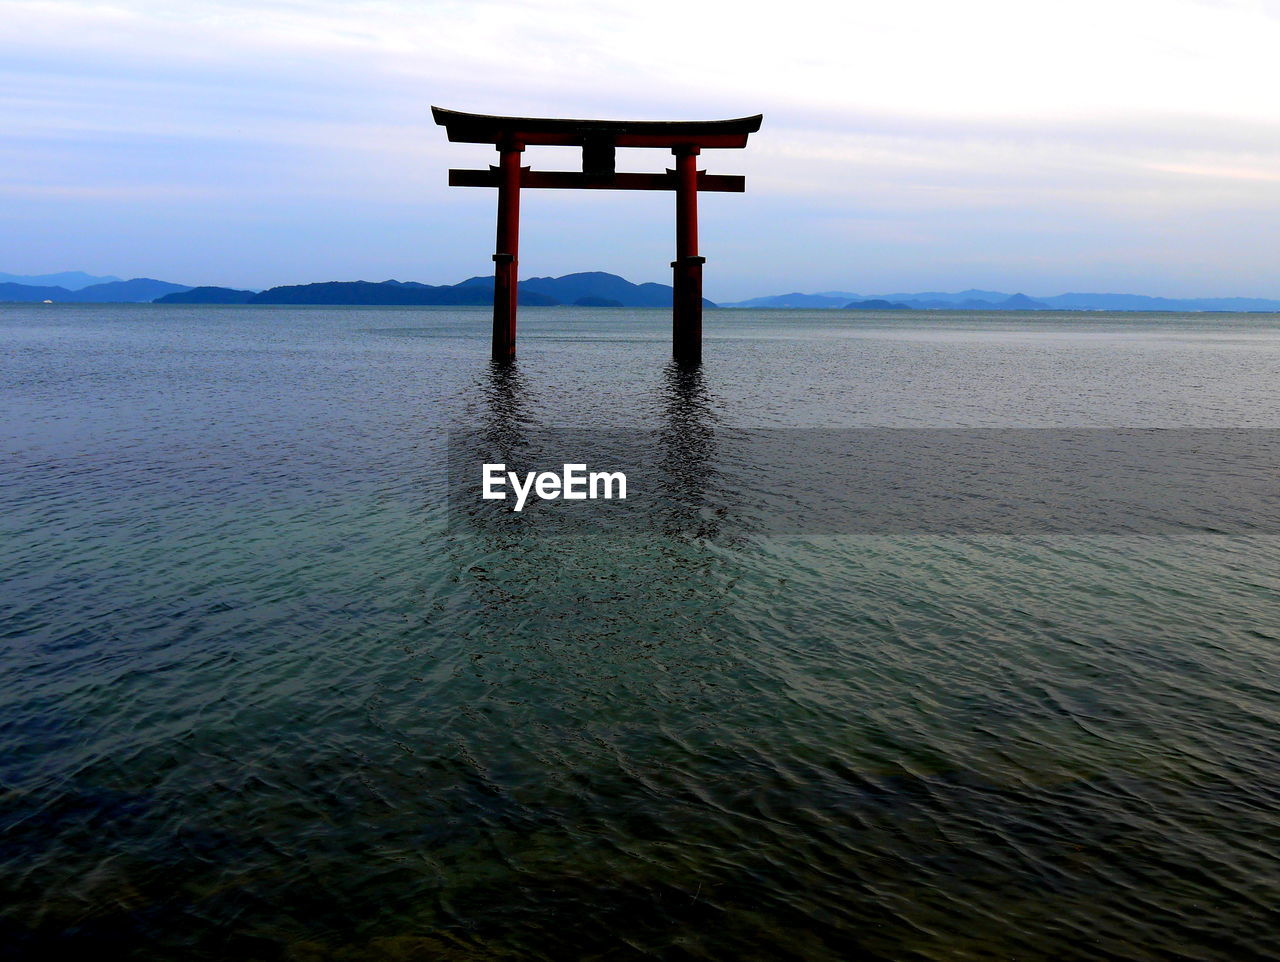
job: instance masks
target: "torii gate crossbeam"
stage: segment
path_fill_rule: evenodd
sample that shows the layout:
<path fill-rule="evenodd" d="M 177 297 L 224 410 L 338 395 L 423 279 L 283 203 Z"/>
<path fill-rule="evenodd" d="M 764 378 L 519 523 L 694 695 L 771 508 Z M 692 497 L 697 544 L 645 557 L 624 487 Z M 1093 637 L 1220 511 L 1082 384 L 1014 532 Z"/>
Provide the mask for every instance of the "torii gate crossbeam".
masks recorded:
<path fill-rule="evenodd" d="M 676 257 L 673 263 L 673 355 L 680 364 L 697 364 L 701 361 L 702 321 L 702 267 L 706 260 L 698 253 L 697 198 L 698 191 L 743 192 L 746 183 L 741 176 L 709 175 L 696 169 L 696 158 L 704 148 L 745 148 L 748 136 L 759 129 L 763 115 L 709 122 L 613 121 L 507 117 L 472 114 L 432 107 L 434 121 L 445 127 L 450 141 L 493 144 L 499 153 L 499 164 L 486 170 L 449 170 L 449 186 L 496 187 L 498 191 L 492 353 L 496 361 L 509 362 L 515 357 L 520 188 L 671 190 L 676 193 Z M 526 145 L 574 146 L 582 149 L 582 171 L 533 171 L 519 163 Z M 676 167 L 663 173 L 618 173 L 614 167 L 617 147 L 669 148 L 675 156 Z"/>

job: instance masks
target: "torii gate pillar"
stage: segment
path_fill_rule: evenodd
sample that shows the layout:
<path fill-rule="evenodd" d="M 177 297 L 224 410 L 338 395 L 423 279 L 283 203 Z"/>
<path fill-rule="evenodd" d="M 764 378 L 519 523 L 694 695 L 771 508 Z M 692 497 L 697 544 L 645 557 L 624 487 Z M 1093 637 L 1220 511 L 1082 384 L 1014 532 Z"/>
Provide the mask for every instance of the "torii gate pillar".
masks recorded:
<path fill-rule="evenodd" d="M 703 148 L 744 148 L 749 135 L 759 129 L 763 116 L 704 122 L 615 121 L 504 117 L 463 113 L 432 107 L 435 122 L 446 127 L 449 141 L 495 145 L 501 162 L 487 170 L 449 170 L 449 185 L 497 187 L 498 209 L 495 249 L 492 355 L 496 362 L 509 363 L 515 356 L 518 285 L 518 247 L 520 190 L 527 187 L 585 189 L 670 190 L 676 194 L 676 257 L 673 263 L 673 356 L 680 365 L 697 365 L 702 358 L 702 280 L 704 259 L 698 252 L 698 191 L 743 192 L 746 184 L 741 176 L 709 175 L 697 169 L 697 158 Z M 574 146 L 582 149 L 582 171 L 532 171 L 519 165 L 526 145 Z M 620 173 L 615 170 L 616 147 L 669 148 L 675 156 L 676 168 L 662 173 Z"/>
<path fill-rule="evenodd" d="M 518 262 L 521 156 L 525 146 L 514 141 L 497 146 L 500 154 L 495 252 L 492 257 L 495 265 L 493 312 L 492 356 L 495 361 L 505 363 L 514 359 L 515 349 L 518 284 Z"/>
<path fill-rule="evenodd" d="M 673 274 L 673 357 L 679 365 L 695 365 L 701 363 L 702 347 L 702 277 L 705 260 L 698 252 L 697 174 L 696 159 L 701 150 L 693 145 L 673 148 L 676 159 L 676 259 L 672 262 Z"/>

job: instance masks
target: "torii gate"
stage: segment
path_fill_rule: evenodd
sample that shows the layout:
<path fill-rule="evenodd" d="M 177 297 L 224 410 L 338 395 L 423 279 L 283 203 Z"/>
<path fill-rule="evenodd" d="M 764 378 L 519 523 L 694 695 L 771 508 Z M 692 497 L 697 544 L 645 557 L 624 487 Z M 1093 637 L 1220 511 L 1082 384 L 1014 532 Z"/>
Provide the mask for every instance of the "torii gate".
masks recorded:
<path fill-rule="evenodd" d="M 746 180 L 740 175 L 710 175 L 696 169 L 696 158 L 702 148 L 745 148 L 748 136 L 759 129 L 763 115 L 708 122 L 615 121 L 505 117 L 458 112 L 432 106 L 433 118 L 446 129 L 450 142 L 494 144 L 500 155 L 500 164 L 485 170 L 450 169 L 449 186 L 498 187 L 492 351 L 494 360 L 507 363 L 515 357 L 519 210 L 519 192 L 522 187 L 584 189 L 671 190 L 676 191 L 676 258 L 673 262 L 673 354 L 679 364 L 696 364 L 701 361 L 702 319 L 702 266 L 706 259 L 698 254 L 697 225 L 697 191 L 744 192 Z M 535 172 L 520 165 L 520 155 L 527 145 L 573 146 L 582 148 L 582 171 Z M 676 159 L 676 168 L 662 173 L 618 173 L 615 168 L 616 147 L 670 148 Z"/>

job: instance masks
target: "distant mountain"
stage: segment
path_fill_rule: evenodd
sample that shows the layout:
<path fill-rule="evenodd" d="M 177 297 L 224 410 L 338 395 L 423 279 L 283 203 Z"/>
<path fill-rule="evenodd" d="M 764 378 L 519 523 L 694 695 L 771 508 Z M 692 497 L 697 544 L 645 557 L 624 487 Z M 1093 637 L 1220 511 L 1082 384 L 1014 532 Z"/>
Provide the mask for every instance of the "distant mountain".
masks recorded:
<path fill-rule="evenodd" d="M 56 301 L 69 299 L 73 292 L 61 287 L 32 286 L 13 283 L 0 283 L 0 301 L 13 302 L 40 302 L 46 300 Z"/>
<path fill-rule="evenodd" d="M 1041 310 L 1050 309 L 1048 304 L 1032 299 L 1021 293 L 1017 293 L 994 305 L 995 309 L 1006 310 Z"/>
<path fill-rule="evenodd" d="M 1280 311 L 1280 300 L 1257 298 L 1203 298 L 1175 299 L 1129 294 L 1103 294 L 1069 293 L 1040 299 L 1056 309 L 1083 310 L 1162 311 L 1228 311 L 1245 312 L 1256 311 L 1271 312 Z"/>
<path fill-rule="evenodd" d="M 959 310 L 1040 310 L 1051 309 L 1049 304 L 1034 300 L 1021 293 L 1011 295 L 1001 292 L 971 289 L 953 293 L 939 292 L 903 293 L 876 295 L 876 299 L 887 300 L 903 304 L 908 308 L 920 310 L 940 309 Z"/>
<path fill-rule="evenodd" d="M 844 305 L 844 309 L 855 310 L 909 310 L 910 308 L 907 304 L 889 301 L 882 299 L 870 299 L 854 301 Z"/>
<path fill-rule="evenodd" d="M 0 274 L 0 302 L 127 303 L 158 301 L 169 304 L 184 303 L 459 305 L 484 305 L 492 303 L 492 275 L 475 276 L 453 285 L 430 285 L 413 282 L 327 282 L 277 287 L 257 293 L 238 289 L 206 286 L 197 288 L 149 278 L 120 279 L 90 275 L 79 270 L 41 275 Z M 997 311 L 1011 310 L 1280 312 L 1280 300 L 1263 298 L 1169 298 L 1123 293 L 1070 293 L 1034 298 L 1025 294 L 971 289 L 957 292 L 932 291 L 865 295 L 846 291 L 795 292 L 726 303 L 723 307 L 814 309 L 874 309 L 855 306 L 873 302 L 888 302 L 891 308 Z M 672 287 L 655 283 L 636 284 L 607 272 L 582 272 L 556 277 L 535 277 L 519 282 L 520 302 L 527 306 L 582 305 L 669 308 L 672 302 Z M 714 309 L 715 303 L 704 298 L 703 305 Z"/>
<path fill-rule="evenodd" d="M 57 273 L 38 275 L 17 275 L 0 272 L 0 282 L 31 286 L 60 287 L 73 292 L 91 285 L 115 282 L 122 280 L 114 276 L 93 276 L 81 271 L 66 271 Z"/>
<path fill-rule="evenodd" d="M 164 303 L 224 303 L 322 305 L 487 305 L 492 303 L 493 277 L 476 275 L 455 285 L 438 286 L 392 280 L 381 282 L 326 282 L 276 287 L 256 294 L 227 288 L 204 288 L 188 289 L 159 299 Z M 588 272 L 555 277 L 538 277 L 519 282 L 519 302 L 525 306 L 552 306 L 571 304 L 585 306 L 654 307 L 671 308 L 673 294 L 672 287 L 653 283 L 635 284 L 615 275 L 602 272 Z M 704 306 L 715 308 L 715 303 L 704 299 Z"/>
<path fill-rule="evenodd" d="M 673 287 L 650 282 L 637 285 L 619 276 L 604 272 L 581 272 L 557 277 L 536 277 L 519 282 L 519 290 L 522 296 L 527 292 L 535 292 L 552 298 L 560 304 L 571 304 L 584 297 L 599 298 L 617 301 L 621 306 L 667 308 L 672 307 Z M 716 307 L 714 303 L 704 299 L 704 307 Z"/>
<path fill-rule="evenodd" d="M 741 308 L 755 308 L 812 309 L 841 308 L 849 302 L 861 298 L 858 294 L 836 292 L 821 294 L 794 293 L 755 298 L 743 301 L 723 304 L 724 307 Z"/>
<path fill-rule="evenodd" d="M 901 293 L 879 294 L 873 296 L 886 299 L 917 303 L 929 302 L 941 306 L 968 306 L 979 305 L 985 307 L 1006 300 L 1011 296 L 1007 293 L 975 289 L 970 289 L 954 293 L 940 292 Z"/>
<path fill-rule="evenodd" d="M 146 278 L 135 278 L 130 280 L 91 285 L 73 293 L 75 301 L 100 303 L 119 302 L 147 302 L 170 293 L 189 290 L 190 286 Z"/>
<path fill-rule="evenodd" d="M 722 304 L 723 307 L 782 308 L 844 308 L 853 302 L 884 301 L 900 304 L 912 309 L 925 310 L 935 309 L 1001 311 L 1005 310 L 1162 311 L 1197 312 L 1201 311 L 1280 312 L 1280 300 L 1257 298 L 1195 298 L 1177 299 L 1128 294 L 1071 293 L 1047 297 L 1032 298 L 1022 293 L 1010 294 L 1002 292 L 973 289 L 954 293 L 940 292 L 899 293 L 862 296 L 835 297 L 842 292 L 824 292 L 820 294 L 784 294 Z"/>
<path fill-rule="evenodd" d="M 126 281 L 117 281 L 91 285 L 78 290 L 72 290 L 59 286 L 36 286 L 7 283 L 0 284 L 0 300 L 26 302 L 38 302 L 46 300 L 63 303 L 128 303 L 148 302 L 170 293 L 189 290 L 188 286 L 145 278 L 137 278 Z"/>
<path fill-rule="evenodd" d="M 381 283 L 363 281 L 345 282 L 325 282 L 275 287 L 253 295 L 248 302 L 252 304 L 347 305 L 397 305 L 401 306 L 482 304 L 491 302 L 493 296 L 482 289 L 446 285 L 436 286 L 390 280 Z"/>
<path fill-rule="evenodd" d="M 247 301 L 251 304 L 342 305 L 389 305 L 412 306 L 435 305 L 483 305 L 492 303 L 492 278 L 488 287 L 472 284 L 434 286 L 411 282 L 386 281 L 379 283 L 362 281 L 350 282 L 327 282 L 277 287 L 256 294 Z M 528 306 L 551 306 L 560 302 L 531 292 L 521 300 Z"/>
<path fill-rule="evenodd" d="M 245 304 L 258 292 L 253 291 L 211 286 L 201 286 L 182 291 L 173 292 L 155 299 L 154 303 L 167 304 Z"/>

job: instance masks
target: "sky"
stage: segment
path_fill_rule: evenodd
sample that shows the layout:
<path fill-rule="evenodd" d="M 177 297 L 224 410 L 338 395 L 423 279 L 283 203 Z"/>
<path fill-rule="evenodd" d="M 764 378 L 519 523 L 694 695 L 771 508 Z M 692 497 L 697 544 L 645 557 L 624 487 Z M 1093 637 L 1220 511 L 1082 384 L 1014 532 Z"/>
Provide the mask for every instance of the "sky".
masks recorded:
<path fill-rule="evenodd" d="M 700 196 L 707 297 L 721 301 L 789 291 L 879 293 L 982 288 L 1046 296 L 1067 291 L 1120 291 L 1158 295 L 1280 297 L 1280 0 L 908 0 L 830 3 L 798 0 L 772 6 L 680 0 L 400 2 L 0 1 L 0 271 L 29 274 L 68 270 L 250 288 L 333 279 L 451 283 L 492 269 L 495 191 L 446 187 L 447 169 L 495 163 L 492 147 L 448 143 L 429 106 L 495 114 L 630 119 L 717 119 L 764 113 L 764 124 L 745 150 L 704 150 L 700 167 L 747 177 L 747 193 Z M 522 193 L 521 277 L 604 269 L 638 281 L 670 282 L 674 196 L 663 192 L 528 191 Z M 539 148 L 524 155 L 535 168 L 573 170 L 581 158 L 572 148 Z M 663 170 L 670 153 L 620 149 L 619 170 Z"/>

